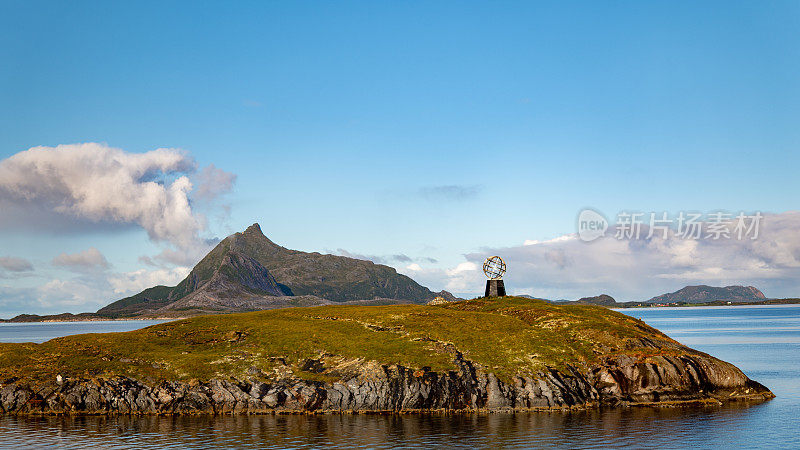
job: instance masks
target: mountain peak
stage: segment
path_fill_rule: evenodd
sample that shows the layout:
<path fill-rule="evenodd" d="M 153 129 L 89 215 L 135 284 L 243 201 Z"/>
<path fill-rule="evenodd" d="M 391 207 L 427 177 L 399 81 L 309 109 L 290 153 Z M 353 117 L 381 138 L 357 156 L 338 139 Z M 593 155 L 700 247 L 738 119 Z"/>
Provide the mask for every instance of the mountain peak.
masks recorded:
<path fill-rule="evenodd" d="M 132 315 L 147 309 L 154 310 L 175 303 L 175 307 L 182 307 L 214 304 L 218 307 L 233 308 L 245 305 L 256 296 L 270 302 L 269 297 L 312 297 L 332 302 L 387 300 L 400 300 L 415 303 L 424 303 L 437 295 L 405 275 L 398 274 L 394 268 L 364 260 L 288 249 L 276 244 L 264 235 L 259 224 L 254 223 L 242 232 L 235 233 L 227 237 L 208 253 L 177 286 L 152 288 L 113 303 L 100 310 L 101 314 L 112 316 L 121 314 Z"/>
<path fill-rule="evenodd" d="M 283 251 L 284 249 L 266 237 L 258 223 L 254 223 L 242 232 L 235 233 L 227 238 L 231 240 L 232 248 L 237 248 L 247 253 L 257 253 Z"/>
<path fill-rule="evenodd" d="M 243 234 L 248 235 L 253 235 L 251 234 L 259 235 L 263 236 L 263 233 L 259 223 L 255 223 L 251 225 L 243 232 Z"/>

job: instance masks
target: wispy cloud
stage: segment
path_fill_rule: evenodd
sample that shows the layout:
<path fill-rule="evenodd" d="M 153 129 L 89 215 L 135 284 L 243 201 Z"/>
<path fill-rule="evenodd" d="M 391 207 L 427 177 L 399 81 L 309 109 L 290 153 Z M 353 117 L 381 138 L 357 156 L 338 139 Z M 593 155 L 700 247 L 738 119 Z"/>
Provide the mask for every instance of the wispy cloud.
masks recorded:
<path fill-rule="evenodd" d="M 434 263 L 439 262 L 434 258 L 422 256 L 423 257 L 412 257 L 405 254 L 377 255 L 371 255 L 352 252 L 342 248 L 340 248 L 331 253 L 342 256 L 358 259 L 371 261 L 378 264 L 392 265 L 393 264 L 406 264 L 414 262 L 423 262 Z"/>
<path fill-rule="evenodd" d="M 209 164 L 198 173 L 195 178 L 197 182 L 197 187 L 194 193 L 194 198 L 202 200 L 209 201 L 231 191 L 237 178 L 235 174 L 219 169 L 213 164 Z"/>
<path fill-rule="evenodd" d="M 19 273 L 20 272 L 26 272 L 33 271 L 34 268 L 31 262 L 27 260 L 22 258 L 5 256 L 6 257 L 0 257 L 0 269 L 6 270 L 6 271 Z"/>
<path fill-rule="evenodd" d="M 437 186 L 429 186 L 420 188 L 418 193 L 421 197 L 429 200 L 444 201 L 463 201 L 472 199 L 477 197 L 483 188 L 478 185 L 439 185 Z"/>

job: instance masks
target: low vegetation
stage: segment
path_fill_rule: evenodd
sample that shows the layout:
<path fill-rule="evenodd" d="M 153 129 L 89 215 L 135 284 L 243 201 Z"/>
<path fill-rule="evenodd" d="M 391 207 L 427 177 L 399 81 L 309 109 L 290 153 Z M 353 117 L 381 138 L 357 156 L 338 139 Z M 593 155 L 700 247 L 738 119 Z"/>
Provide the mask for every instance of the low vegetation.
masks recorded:
<path fill-rule="evenodd" d="M 429 367 L 433 370 L 455 370 L 454 356 L 458 351 L 466 358 L 501 376 L 533 372 L 549 367 L 595 362 L 601 357 L 617 353 L 680 351 L 684 349 L 665 335 L 636 319 L 599 306 L 583 305 L 556 305 L 539 300 L 513 297 L 447 303 L 443 305 L 345 306 L 327 306 L 283 309 L 234 314 L 202 316 L 160 324 L 131 332 L 75 335 L 54 339 L 44 343 L 0 344 L 0 381 L 18 378 L 45 380 L 61 375 L 92 378 L 124 375 L 152 383 L 164 380 L 206 380 L 217 377 L 243 377 L 257 373 L 266 378 L 280 370 L 292 370 L 299 378 L 314 379 L 333 376 L 316 372 L 308 361 L 321 359 L 372 361 L 415 368 Z M 660 351 L 641 343 L 647 340 L 668 343 Z"/>

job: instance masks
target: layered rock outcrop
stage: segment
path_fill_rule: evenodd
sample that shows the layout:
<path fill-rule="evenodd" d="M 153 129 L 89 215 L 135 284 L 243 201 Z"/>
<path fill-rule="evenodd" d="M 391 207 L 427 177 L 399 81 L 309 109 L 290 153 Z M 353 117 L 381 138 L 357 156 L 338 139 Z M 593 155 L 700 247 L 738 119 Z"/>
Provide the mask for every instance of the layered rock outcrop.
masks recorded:
<path fill-rule="evenodd" d="M 774 395 L 731 364 L 685 346 L 638 319 L 598 306 L 556 304 L 513 296 L 444 303 L 440 305 L 330 306 L 279 309 L 228 315 L 211 315 L 165 323 L 129 332 L 67 336 L 40 343 L 0 344 L 0 412 L 11 414 L 175 414 L 454 411 L 511 411 L 639 405 L 671 405 L 689 402 L 722 402 L 732 400 L 766 400 Z"/>
<path fill-rule="evenodd" d="M 606 359 L 602 364 L 587 368 L 549 369 L 543 372 L 502 379 L 457 355 L 459 370 L 438 373 L 426 368 L 415 370 L 395 365 L 390 366 L 369 362 L 359 363 L 356 374 L 350 378 L 329 382 L 304 380 L 290 375 L 266 383 L 255 369 L 253 378 L 184 382 L 165 382 L 152 386 L 124 377 L 85 379 L 61 378 L 33 385 L 22 380 L 8 380 L 0 385 L 0 407 L 5 414 L 230 414 L 447 411 L 452 412 L 487 411 L 519 411 L 641 405 L 671 405 L 689 402 L 760 401 L 775 397 L 767 388 L 749 379 L 735 366 L 698 352 L 676 357 L 660 356 L 642 359 L 622 355 Z M 312 366 L 321 362 L 312 360 L 307 363 Z"/>

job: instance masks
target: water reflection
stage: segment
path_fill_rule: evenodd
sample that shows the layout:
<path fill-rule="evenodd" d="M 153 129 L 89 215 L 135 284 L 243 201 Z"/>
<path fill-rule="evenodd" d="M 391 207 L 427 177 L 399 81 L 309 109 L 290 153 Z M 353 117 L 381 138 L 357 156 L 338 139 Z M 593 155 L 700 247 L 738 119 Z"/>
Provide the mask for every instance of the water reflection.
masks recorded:
<path fill-rule="evenodd" d="M 6 448 L 30 447 L 32 436 L 38 446 L 58 446 L 62 448 L 289 448 L 316 448 L 329 445 L 357 448 L 390 448 L 442 446 L 463 448 L 474 447 L 526 447 L 587 448 L 617 446 L 656 447 L 701 447 L 713 442 L 717 445 L 743 445 L 760 437 L 751 435 L 743 442 L 736 430 L 745 426 L 751 413 L 764 406 L 739 404 L 722 407 L 657 409 L 642 408 L 543 413 L 470 415 L 414 415 L 402 416 L 380 415 L 176 417 L 86 417 L 0 418 L 0 440 Z"/>
<path fill-rule="evenodd" d="M 719 407 L 662 409 L 640 408 L 582 412 L 437 416 L 261 416 L 239 417 L 66 417 L 28 418 L 0 417 L 0 448 L 56 447 L 77 449 L 152 448 L 316 448 L 324 446 L 363 448 L 447 447 L 451 448 L 498 447 L 602 448 L 628 446 L 639 448 L 800 448 L 800 436 L 796 425 L 800 419 L 800 333 L 800 306 L 788 307 L 653 308 L 628 310 L 622 312 L 642 319 L 673 337 L 738 366 L 749 376 L 769 387 L 778 396 L 773 400 L 757 405 L 736 404 Z M 39 327 L 0 327 L 0 341 L 19 339 L 31 329 L 54 334 L 77 330 L 61 325 L 51 327 L 43 324 Z"/>

